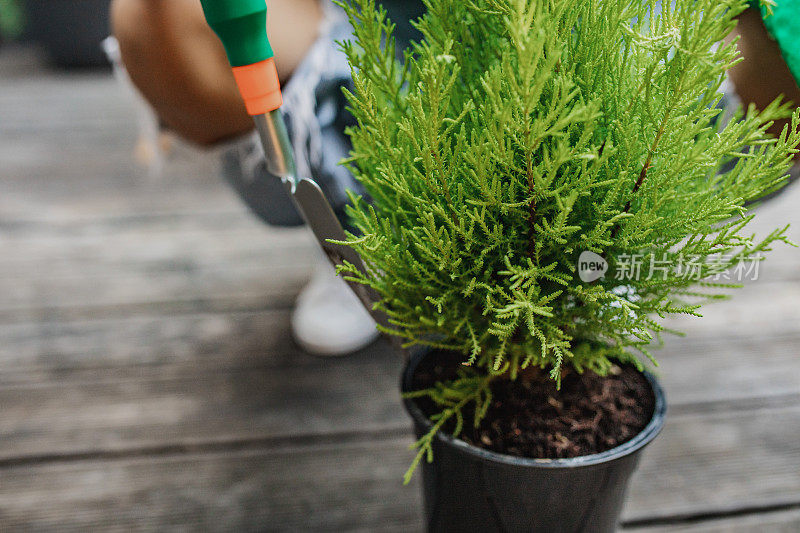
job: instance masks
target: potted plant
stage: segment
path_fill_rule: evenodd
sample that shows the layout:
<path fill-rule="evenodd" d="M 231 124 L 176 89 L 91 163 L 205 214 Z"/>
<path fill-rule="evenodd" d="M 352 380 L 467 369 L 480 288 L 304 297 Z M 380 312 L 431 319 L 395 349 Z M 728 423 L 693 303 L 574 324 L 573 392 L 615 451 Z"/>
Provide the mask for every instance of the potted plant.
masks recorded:
<path fill-rule="evenodd" d="M 665 398 L 654 377 L 643 370 L 652 344 L 660 339 L 662 317 L 674 314 L 699 315 L 700 305 L 732 285 L 720 276 L 759 260 L 774 242 L 788 242 L 784 227 L 758 240 L 744 232 L 753 217 L 744 206 L 780 188 L 799 140 L 797 112 L 779 139 L 765 133 L 772 121 L 789 114 L 789 106 L 776 102 L 759 112 L 752 108 L 724 122 L 718 107 L 725 70 L 738 58 L 734 43 L 723 42 L 747 4 L 740 0 L 677 0 L 661 3 L 631 0 L 426 0 L 427 12 L 416 24 L 424 38 L 397 60 L 391 22 L 373 0 L 356 0 L 344 6 L 354 26 L 354 42 L 342 43 L 354 70 L 354 90 L 348 95 L 357 124 L 350 132 L 353 144 L 350 166 L 367 191 L 370 201 L 354 197 L 351 219 L 360 232 L 347 241 L 365 259 L 368 274 L 345 268 L 346 275 L 373 288 L 382 297 L 377 306 L 391 318 L 390 333 L 426 350 L 410 360 L 401 387 L 419 439 L 407 480 L 421 462 L 428 527 L 434 531 L 610 531 L 616 526 L 629 476 L 643 447 L 659 433 L 665 414 Z"/>

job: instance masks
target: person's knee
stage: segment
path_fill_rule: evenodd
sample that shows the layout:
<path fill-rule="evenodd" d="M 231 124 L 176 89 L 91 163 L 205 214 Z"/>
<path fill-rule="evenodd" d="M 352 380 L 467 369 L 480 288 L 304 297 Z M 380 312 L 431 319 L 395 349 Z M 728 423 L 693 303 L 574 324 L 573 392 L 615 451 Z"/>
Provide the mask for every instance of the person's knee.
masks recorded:
<path fill-rule="evenodd" d="M 111 4 L 111 22 L 113 34 L 119 42 L 121 47 L 127 51 L 126 56 L 133 59 L 144 56 L 139 51 L 147 48 L 148 44 L 153 42 L 152 35 L 147 35 L 153 30 L 152 25 L 147 23 L 151 15 L 148 9 L 149 2 L 145 0 L 113 0 Z"/>
<path fill-rule="evenodd" d="M 248 130 L 253 126 L 245 112 L 219 42 L 205 24 L 199 2 L 194 0 L 113 0 L 111 16 L 113 32 L 119 42 L 122 59 L 131 79 L 165 124 L 181 136 L 197 144 L 208 145 Z"/>
<path fill-rule="evenodd" d="M 181 136 L 199 144 L 208 145 L 252 129 L 252 122 L 247 115 L 228 65 L 222 45 L 204 21 L 200 0 L 112 0 L 112 28 L 119 42 L 122 59 L 133 82 L 153 107 L 163 122 Z M 316 37 L 322 15 L 317 0 L 275 0 L 270 2 L 271 40 L 275 50 L 278 69 L 284 79 L 299 64 Z"/>

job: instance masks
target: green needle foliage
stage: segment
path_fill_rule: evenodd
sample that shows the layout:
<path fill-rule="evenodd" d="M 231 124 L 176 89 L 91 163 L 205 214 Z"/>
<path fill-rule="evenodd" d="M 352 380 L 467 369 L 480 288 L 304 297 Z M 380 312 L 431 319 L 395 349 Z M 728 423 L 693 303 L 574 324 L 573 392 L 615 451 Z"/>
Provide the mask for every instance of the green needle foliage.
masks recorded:
<path fill-rule="evenodd" d="M 624 0 L 424 0 L 429 12 L 416 23 L 424 38 L 397 60 L 391 22 L 373 0 L 355 0 L 345 6 L 354 28 L 354 41 L 341 44 L 353 67 L 354 93 L 347 94 L 358 125 L 350 131 L 354 147 L 349 163 L 371 200 L 355 198 L 350 217 L 362 235 L 348 238 L 368 266 L 368 276 L 346 268 L 348 275 L 376 290 L 393 327 L 385 332 L 402 337 L 409 344 L 462 352 L 466 365 L 459 379 L 416 394 L 432 398 L 442 409 L 430 434 L 419 441 L 416 463 L 431 452 L 431 438 L 449 419 L 462 428 L 462 407 L 474 400 L 477 425 L 490 400 L 489 383 L 496 378 L 515 379 L 519 370 L 531 366 L 546 368 L 557 381 L 564 365 L 605 374 L 614 360 L 637 364 L 663 328 L 658 321 L 671 313 L 697 314 L 701 303 L 727 286 L 703 280 L 787 239 L 784 227 L 759 240 L 744 232 L 752 217 L 744 205 L 782 187 L 798 141 L 798 113 L 777 140 L 765 132 L 775 119 L 789 115 L 789 106 L 776 101 L 761 112 L 751 108 L 723 124 L 717 106 L 725 70 L 738 60 L 735 43 L 723 43 L 747 3 L 742 0 L 675 0 L 671 2 Z M 691 256 L 698 275 L 688 277 L 677 269 L 621 281 L 610 275 L 589 284 L 580 280 L 575 263 L 583 250 L 601 254 L 614 266 L 617 258 L 637 255 L 675 262 Z"/>

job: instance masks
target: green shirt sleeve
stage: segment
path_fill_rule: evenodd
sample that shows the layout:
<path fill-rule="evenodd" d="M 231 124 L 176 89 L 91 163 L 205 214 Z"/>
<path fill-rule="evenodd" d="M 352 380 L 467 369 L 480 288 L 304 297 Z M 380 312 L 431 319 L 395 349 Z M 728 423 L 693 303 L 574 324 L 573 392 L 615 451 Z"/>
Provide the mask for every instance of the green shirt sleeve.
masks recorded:
<path fill-rule="evenodd" d="M 800 84 L 800 0 L 774 0 L 775 5 L 771 6 L 771 10 L 759 0 L 751 0 L 751 6 L 760 9 L 767 30 L 777 42 L 784 58 L 796 81 Z"/>

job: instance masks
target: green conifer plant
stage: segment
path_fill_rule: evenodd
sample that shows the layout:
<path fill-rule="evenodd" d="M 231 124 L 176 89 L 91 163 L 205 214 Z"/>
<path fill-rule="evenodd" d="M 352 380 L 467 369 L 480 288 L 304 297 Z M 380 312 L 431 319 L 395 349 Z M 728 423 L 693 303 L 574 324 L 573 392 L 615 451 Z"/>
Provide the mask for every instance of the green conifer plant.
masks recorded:
<path fill-rule="evenodd" d="M 765 132 L 775 119 L 790 115 L 790 106 L 777 101 L 759 112 L 752 107 L 723 122 L 718 108 L 725 71 L 738 60 L 735 42 L 724 42 L 747 3 L 737 0 L 424 0 L 429 12 L 415 24 L 424 37 L 397 60 L 392 24 L 374 0 L 353 0 L 343 5 L 354 27 L 354 41 L 341 44 L 353 67 L 354 91 L 347 96 L 358 125 L 350 130 L 353 146 L 349 166 L 366 189 L 370 201 L 354 197 L 350 217 L 360 233 L 347 241 L 364 259 L 369 274 L 345 267 L 346 275 L 373 288 L 383 299 L 376 305 L 389 316 L 393 327 L 384 332 L 401 337 L 408 344 L 460 352 L 465 364 L 459 378 L 413 394 L 430 398 L 441 408 L 430 433 L 421 438 L 407 480 L 422 458 L 431 459 L 433 437 L 449 420 L 457 437 L 464 424 L 479 424 L 490 403 L 492 381 L 516 378 L 523 368 L 544 367 L 557 382 L 565 366 L 606 375 L 615 360 L 640 367 L 664 329 L 660 320 L 675 313 L 699 316 L 700 305 L 733 285 L 711 282 L 709 276 L 769 250 L 775 242 L 788 242 L 785 226 L 758 240 L 747 232 L 750 203 L 782 187 L 799 139 L 799 113 L 777 139 Z M 639 256 L 677 264 L 691 257 L 698 275 L 688 276 L 677 268 L 621 281 L 611 274 L 590 283 L 580 280 L 576 259 L 588 250 L 616 265 L 621 257 Z M 474 420 L 464 420 L 463 409 L 473 401 Z"/>

